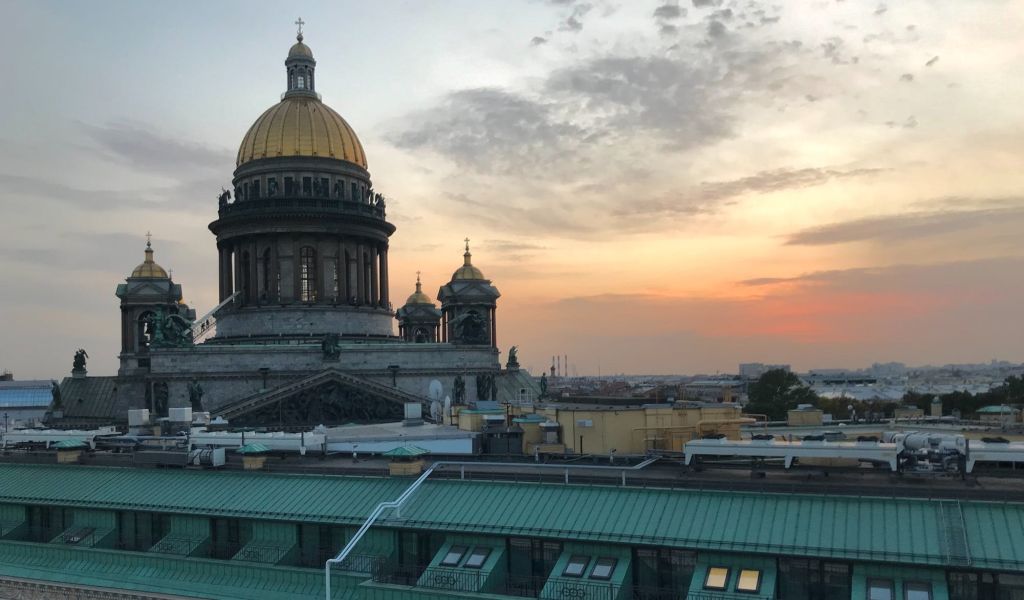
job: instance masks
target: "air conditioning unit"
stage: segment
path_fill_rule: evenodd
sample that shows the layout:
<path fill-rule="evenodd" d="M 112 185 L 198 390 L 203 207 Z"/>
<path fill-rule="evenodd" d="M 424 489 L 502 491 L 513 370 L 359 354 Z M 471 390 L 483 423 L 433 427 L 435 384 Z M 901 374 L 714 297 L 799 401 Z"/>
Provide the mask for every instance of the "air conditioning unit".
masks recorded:
<path fill-rule="evenodd" d="M 576 422 L 577 427 L 593 427 L 593 419 L 578 419 Z"/>

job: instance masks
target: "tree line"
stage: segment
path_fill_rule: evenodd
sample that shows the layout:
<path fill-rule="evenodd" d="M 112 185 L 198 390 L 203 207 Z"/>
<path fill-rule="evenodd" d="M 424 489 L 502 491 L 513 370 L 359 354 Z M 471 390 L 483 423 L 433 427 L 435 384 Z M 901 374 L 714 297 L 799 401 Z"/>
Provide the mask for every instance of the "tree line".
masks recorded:
<path fill-rule="evenodd" d="M 802 404 L 809 404 L 838 419 L 850 419 L 854 411 L 859 419 L 874 415 L 891 417 L 895 408 L 901 403 L 878 400 L 865 401 L 846 398 L 822 398 L 806 385 L 792 372 L 782 369 L 774 369 L 766 372 L 748 386 L 747 393 L 749 400 L 743 411 L 749 414 L 763 414 L 773 421 L 786 420 L 788 411 Z M 988 405 L 1024 405 L 1024 376 L 1010 376 L 1000 385 L 986 392 L 975 394 L 961 391 L 938 395 L 907 391 L 902 400 L 902 404 L 923 409 L 928 415 L 933 400 L 937 397 L 941 401 L 944 415 L 950 415 L 956 409 L 965 417 Z"/>

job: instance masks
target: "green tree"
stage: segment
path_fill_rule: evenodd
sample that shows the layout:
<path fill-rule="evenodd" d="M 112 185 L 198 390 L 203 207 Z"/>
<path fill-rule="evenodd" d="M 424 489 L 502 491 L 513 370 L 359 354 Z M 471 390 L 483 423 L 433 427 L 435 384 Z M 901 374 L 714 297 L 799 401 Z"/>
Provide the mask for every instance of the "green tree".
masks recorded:
<path fill-rule="evenodd" d="M 800 404 L 811 404 L 817 406 L 820 398 L 808 387 L 804 385 L 796 375 L 786 369 L 774 369 L 766 372 L 755 382 L 748 387 L 748 395 L 749 401 L 743 411 L 753 414 L 766 414 L 770 420 L 785 420 L 787 416 L 787 411 L 795 408 Z"/>

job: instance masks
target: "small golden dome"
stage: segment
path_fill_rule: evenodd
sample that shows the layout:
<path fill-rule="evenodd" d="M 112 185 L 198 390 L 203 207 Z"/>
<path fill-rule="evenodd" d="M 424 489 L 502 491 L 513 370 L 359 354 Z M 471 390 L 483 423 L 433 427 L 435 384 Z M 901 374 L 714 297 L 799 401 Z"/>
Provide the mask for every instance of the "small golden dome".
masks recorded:
<path fill-rule="evenodd" d="M 136 267 L 131 273 L 130 278 L 169 279 L 168 274 L 162 267 L 154 262 L 153 257 L 153 251 L 150 242 L 147 241 L 144 262 Z"/>
<path fill-rule="evenodd" d="M 481 270 L 471 264 L 471 254 L 469 248 L 469 241 L 467 238 L 464 256 L 464 265 L 458 269 L 453 273 L 452 280 L 486 280 Z"/>
<path fill-rule="evenodd" d="M 415 292 L 408 297 L 405 304 L 408 305 L 422 304 L 427 305 L 433 305 L 432 301 L 426 294 L 422 292 L 419 274 L 417 274 L 416 288 Z"/>
<path fill-rule="evenodd" d="M 307 96 L 295 96 L 286 98 L 263 113 L 250 128 L 240 145 L 235 166 L 263 158 L 302 156 L 333 158 L 347 161 L 367 169 L 367 160 L 362 146 L 354 131 L 339 114 L 316 98 Z"/>
<path fill-rule="evenodd" d="M 289 49 L 288 58 L 301 57 L 312 59 L 313 55 L 311 49 L 303 43 L 303 37 L 300 33 L 297 37 L 297 42 Z"/>

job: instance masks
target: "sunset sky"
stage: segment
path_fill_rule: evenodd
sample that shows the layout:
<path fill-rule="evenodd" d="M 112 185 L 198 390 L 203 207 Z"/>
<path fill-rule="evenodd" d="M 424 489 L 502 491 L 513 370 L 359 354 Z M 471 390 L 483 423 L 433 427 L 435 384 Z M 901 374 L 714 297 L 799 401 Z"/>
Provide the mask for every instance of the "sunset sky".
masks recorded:
<path fill-rule="evenodd" d="M 576 373 L 735 373 L 737 362 L 785 362 L 797 368 L 860 367 L 887 360 L 916 365 L 1024 359 L 1024 2 L 1017 0 L 689 0 L 669 1 L 481 0 L 305 2 L 5 2 L 0 5 L 4 34 L 0 38 L 0 235 L 0 366 L 20 379 L 64 377 L 77 347 L 88 349 L 90 374 L 114 374 L 119 346 L 117 286 L 140 260 L 149 229 L 157 259 L 184 288 L 186 301 L 202 315 L 216 303 L 216 247 L 206 225 L 216 217 L 216 194 L 230 183 L 238 144 L 251 123 L 284 92 L 284 60 L 300 15 L 317 62 L 317 90 L 358 132 L 376 189 L 389 196 L 388 215 L 397 227 L 389 252 L 391 296 L 399 302 L 412 292 L 417 269 L 432 297 L 462 261 L 463 238 L 470 237 L 475 263 L 499 289 L 498 337 L 502 352 L 517 344 L 521 363 L 539 374 L 555 354 L 567 354 Z"/>

